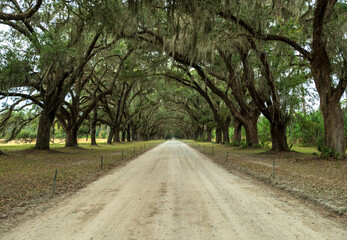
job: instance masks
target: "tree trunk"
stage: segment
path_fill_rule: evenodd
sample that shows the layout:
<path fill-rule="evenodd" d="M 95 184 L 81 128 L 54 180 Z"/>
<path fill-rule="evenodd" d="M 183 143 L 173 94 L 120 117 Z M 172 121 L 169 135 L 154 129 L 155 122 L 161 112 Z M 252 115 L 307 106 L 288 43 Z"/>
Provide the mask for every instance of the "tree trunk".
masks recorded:
<path fill-rule="evenodd" d="M 125 128 L 122 132 L 122 142 L 125 142 L 126 136 L 126 132 Z"/>
<path fill-rule="evenodd" d="M 133 141 L 137 141 L 138 140 L 137 136 L 137 132 L 135 128 L 136 127 L 132 127 L 131 131 L 132 133 L 132 139 Z"/>
<path fill-rule="evenodd" d="M 204 139 L 204 128 L 202 127 L 200 128 L 199 129 L 199 137 L 201 140 L 202 142 Z"/>
<path fill-rule="evenodd" d="M 223 144 L 228 144 L 230 143 L 229 130 L 229 125 L 225 126 L 224 125 L 222 129 L 223 135 Z"/>
<path fill-rule="evenodd" d="M 112 144 L 112 140 L 114 136 L 115 132 L 115 129 L 112 127 L 111 126 L 107 141 L 107 144 Z"/>
<path fill-rule="evenodd" d="M 54 123 L 52 124 L 51 135 L 52 135 L 51 138 L 52 143 L 54 143 L 55 139 L 55 124 Z"/>
<path fill-rule="evenodd" d="M 247 121 L 247 125 L 245 126 L 246 136 L 246 140 L 249 146 L 253 146 L 258 144 L 258 138 L 257 121 L 258 117 L 253 117 L 255 118 L 248 118 Z"/>
<path fill-rule="evenodd" d="M 42 110 L 40 118 L 38 128 L 36 146 L 35 144 L 35 149 L 42 150 L 49 150 L 50 140 L 50 132 L 55 116 L 55 111 L 50 111 L 46 109 Z"/>
<path fill-rule="evenodd" d="M 346 158 L 345 150 L 345 146 L 344 123 L 345 123 L 343 111 L 342 110 L 339 101 L 334 102 L 332 99 L 326 100 L 321 97 L 321 104 L 320 104 L 324 121 L 325 139 L 325 146 L 332 150 L 333 157 L 338 158 Z"/>
<path fill-rule="evenodd" d="M 74 127 L 70 128 L 66 130 L 66 135 L 65 139 L 66 139 L 65 143 L 65 147 L 77 147 L 78 145 L 78 141 L 77 136 L 78 128 Z"/>
<path fill-rule="evenodd" d="M 275 122 L 271 123 L 271 132 L 272 146 L 271 150 L 274 151 L 289 151 L 289 148 L 287 144 L 286 131 L 286 124 L 282 123 Z"/>
<path fill-rule="evenodd" d="M 93 112 L 93 116 L 91 126 L 91 145 L 97 145 L 96 140 L 96 129 L 97 113 L 97 107 L 95 107 Z"/>
<path fill-rule="evenodd" d="M 217 127 L 216 132 L 216 143 L 221 143 L 222 141 L 222 133 L 221 128 Z"/>
<path fill-rule="evenodd" d="M 113 142 L 119 143 L 120 141 L 120 131 L 119 127 L 116 127 L 114 131 L 114 135 Z"/>
<path fill-rule="evenodd" d="M 234 119 L 234 129 L 233 142 L 239 142 L 240 144 L 241 140 L 242 125 L 238 120 Z"/>
<path fill-rule="evenodd" d="M 341 98 L 346 89 L 346 80 L 344 70 L 342 73 L 343 78 L 339 79 L 338 83 L 335 88 L 333 77 L 334 73 L 332 64 L 333 60 L 329 58 L 327 47 L 328 45 L 323 29 L 326 25 L 325 23 L 329 21 L 330 14 L 328 14 L 334 6 L 334 1 L 322 1 L 316 1 L 316 7 L 314 11 L 314 15 L 312 37 L 312 45 L 311 43 L 312 52 L 310 62 L 312 75 L 318 92 L 320 97 L 320 108 L 321 108 L 324 121 L 325 135 L 325 146 L 332 150 L 331 151 L 335 158 L 346 158 L 346 145 L 344 133 L 344 118 L 340 103 Z"/>
<path fill-rule="evenodd" d="M 131 136 L 130 127 L 128 126 L 126 130 L 127 140 L 127 142 L 131 142 Z"/>
<path fill-rule="evenodd" d="M 212 138 L 212 136 L 211 129 L 207 129 L 207 137 L 206 141 L 209 142 L 211 142 Z"/>
<path fill-rule="evenodd" d="M 198 138 L 198 132 L 199 131 L 195 130 L 194 135 L 194 140 L 197 140 Z"/>

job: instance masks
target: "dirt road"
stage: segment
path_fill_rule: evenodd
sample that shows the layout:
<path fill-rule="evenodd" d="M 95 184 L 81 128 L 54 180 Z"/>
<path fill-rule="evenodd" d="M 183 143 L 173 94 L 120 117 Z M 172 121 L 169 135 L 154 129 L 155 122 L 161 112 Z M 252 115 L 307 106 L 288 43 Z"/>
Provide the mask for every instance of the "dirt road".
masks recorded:
<path fill-rule="evenodd" d="M 316 240 L 325 239 L 347 239 L 347 229 L 331 220 L 326 218 L 302 205 L 299 201 L 279 195 L 267 188 L 262 188 L 246 180 L 227 172 L 199 153 L 181 142 L 171 140 L 147 152 L 127 165 L 102 178 L 35 218 L 23 223 L 5 235 L 0 235 L 0 239 L 36 239 L 92 240 L 139 239 L 169 239 L 180 240 L 184 239 L 195 240 L 226 239 L 230 240 L 253 239 L 312 239 Z"/>

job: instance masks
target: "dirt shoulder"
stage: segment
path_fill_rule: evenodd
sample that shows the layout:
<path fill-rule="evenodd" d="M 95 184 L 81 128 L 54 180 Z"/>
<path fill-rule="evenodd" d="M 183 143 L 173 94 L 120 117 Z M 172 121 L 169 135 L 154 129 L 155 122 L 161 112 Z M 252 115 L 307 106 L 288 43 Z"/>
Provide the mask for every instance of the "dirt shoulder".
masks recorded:
<path fill-rule="evenodd" d="M 20 151 L 7 151 L 5 155 L 0 156 L 0 232 L 7 230 L 17 225 L 26 214 L 25 218 L 34 216 L 67 196 L 69 196 L 104 175 L 115 169 L 125 165 L 136 157 L 164 141 L 148 141 L 146 142 L 120 143 L 111 145 L 101 144 L 97 146 L 83 145 L 79 148 L 66 148 L 62 147 L 47 151 L 24 150 Z M 58 170 L 55 190 L 55 194 L 52 193 L 54 181 L 55 170 Z M 101 157 L 102 159 L 102 170 L 101 167 Z"/>
<path fill-rule="evenodd" d="M 334 213 L 336 218 L 343 218 L 345 222 L 347 219 L 347 161 L 338 161 L 330 159 L 322 159 L 317 156 L 294 152 L 281 153 L 271 152 L 261 149 L 248 148 L 244 149 L 216 144 L 193 142 L 187 142 L 192 146 L 205 155 L 209 157 L 229 171 L 245 174 L 253 177 L 269 185 L 288 192 L 305 200 L 309 200 L 318 206 Z"/>

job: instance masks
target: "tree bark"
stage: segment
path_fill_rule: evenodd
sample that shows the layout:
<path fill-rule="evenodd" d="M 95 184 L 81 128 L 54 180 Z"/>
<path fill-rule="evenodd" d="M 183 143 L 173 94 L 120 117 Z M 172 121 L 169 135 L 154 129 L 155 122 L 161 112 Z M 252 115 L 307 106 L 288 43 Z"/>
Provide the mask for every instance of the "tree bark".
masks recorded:
<path fill-rule="evenodd" d="M 239 142 L 240 144 L 241 140 L 241 135 L 242 125 L 238 120 L 234 119 L 234 129 L 233 142 Z"/>
<path fill-rule="evenodd" d="M 137 136 L 137 132 L 134 126 L 133 126 L 131 130 L 132 135 L 132 139 L 133 141 L 137 141 L 138 140 Z"/>
<path fill-rule="evenodd" d="M 126 130 L 127 140 L 127 142 L 131 142 L 131 133 L 129 125 Z"/>
<path fill-rule="evenodd" d="M 346 145 L 344 133 L 344 116 L 340 104 L 340 100 L 346 89 L 347 78 L 344 72 L 336 87 L 333 86 L 333 78 L 332 80 L 333 71 L 332 62 L 329 57 L 327 47 L 328 42 L 325 36 L 323 29 L 330 15 L 336 1 L 327 1 L 319 0 L 316 4 L 314 15 L 312 38 L 312 52 L 310 61 L 312 74 L 316 87 L 320 97 L 320 108 L 321 108 L 324 121 L 325 135 L 325 146 L 332 150 L 334 157 L 345 158 L 346 156 L 345 150 Z"/>
<path fill-rule="evenodd" d="M 247 124 L 248 125 L 244 126 L 246 131 L 246 139 L 247 143 L 249 146 L 253 146 L 257 144 L 258 144 L 258 136 L 257 121 L 258 117 L 254 117 L 252 118 L 248 118 L 247 120 Z"/>
<path fill-rule="evenodd" d="M 272 146 L 271 150 L 274 151 L 289 151 L 289 148 L 287 144 L 286 133 L 286 124 L 282 123 L 275 122 L 271 123 L 271 132 Z"/>
<path fill-rule="evenodd" d="M 344 123 L 345 123 L 343 111 L 342 110 L 339 101 L 333 101 L 333 99 L 328 100 L 321 96 L 321 101 L 320 105 L 322 112 L 324 122 L 325 140 L 325 146 L 332 150 L 333 157 L 338 158 L 346 158 L 345 149 L 345 144 Z"/>
<path fill-rule="evenodd" d="M 110 127 L 110 130 L 107 141 L 107 144 L 112 144 L 112 141 L 115 134 L 115 129 L 112 127 Z"/>
<path fill-rule="evenodd" d="M 78 141 L 77 136 L 78 128 L 73 127 L 66 130 L 66 136 L 65 147 L 77 147 L 78 145 Z"/>
<path fill-rule="evenodd" d="M 119 126 L 117 126 L 114 131 L 114 135 L 113 142 L 119 143 L 120 141 L 120 131 Z"/>
<path fill-rule="evenodd" d="M 122 142 L 125 142 L 126 136 L 126 132 L 125 128 L 122 132 Z"/>
<path fill-rule="evenodd" d="M 223 133 L 223 144 L 228 144 L 230 143 L 229 130 L 229 125 L 225 126 L 224 125 L 222 131 Z"/>
<path fill-rule="evenodd" d="M 221 128 L 217 127 L 216 130 L 216 143 L 221 143 L 222 141 L 222 133 Z"/>
<path fill-rule="evenodd" d="M 93 116 L 91 126 L 91 145 L 97 145 L 96 140 L 96 129 L 97 113 L 97 108 L 95 107 L 93 112 Z"/>
<path fill-rule="evenodd" d="M 222 124 L 224 124 L 221 127 L 223 135 L 223 142 L 221 143 L 225 144 L 229 144 L 230 143 L 229 128 L 230 123 L 231 119 L 230 115 L 229 117 L 228 115 L 225 120 L 224 120 Z"/>
<path fill-rule="evenodd" d="M 37 139 L 35 147 L 35 149 L 40 150 L 49 150 L 51 129 L 55 116 L 55 111 L 48 111 L 50 110 L 44 108 L 41 114 L 38 127 Z"/>
<path fill-rule="evenodd" d="M 211 132 L 212 130 L 211 129 L 207 129 L 207 136 L 206 140 L 207 142 L 211 142 L 212 138 L 212 133 Z"/>

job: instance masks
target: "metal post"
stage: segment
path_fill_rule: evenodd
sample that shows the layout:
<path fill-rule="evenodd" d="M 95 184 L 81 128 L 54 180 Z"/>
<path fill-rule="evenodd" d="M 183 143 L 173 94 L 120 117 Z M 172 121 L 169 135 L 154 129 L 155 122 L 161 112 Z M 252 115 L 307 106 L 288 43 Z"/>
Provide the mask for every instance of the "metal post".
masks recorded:
<path fill-rule="evenodd" d="M 275 159 L 273 162 L 273 172 L 272 177 L 275 178 Z"/>
<path fill-rule="evenodd" d="M 226 161 L 228 161 L 228 151 L 226 154 Z"/>
<path fill-rule="evenodd" d="M 58 170 L 55 170 L 54 181 L 53 185 L 52 194 L 55 194 L 56 184 Z"/>

